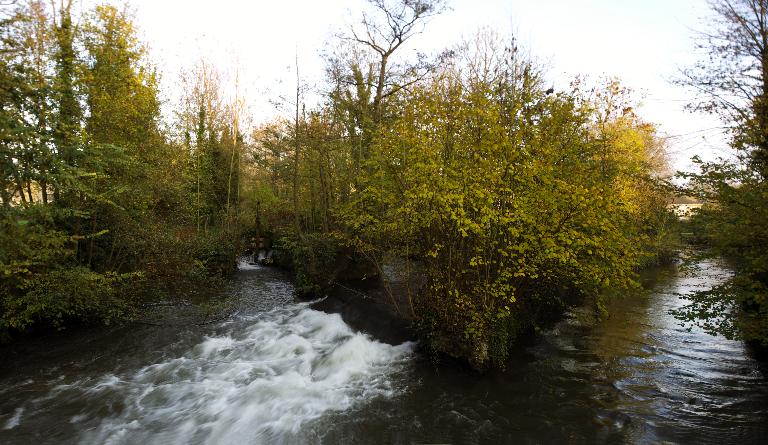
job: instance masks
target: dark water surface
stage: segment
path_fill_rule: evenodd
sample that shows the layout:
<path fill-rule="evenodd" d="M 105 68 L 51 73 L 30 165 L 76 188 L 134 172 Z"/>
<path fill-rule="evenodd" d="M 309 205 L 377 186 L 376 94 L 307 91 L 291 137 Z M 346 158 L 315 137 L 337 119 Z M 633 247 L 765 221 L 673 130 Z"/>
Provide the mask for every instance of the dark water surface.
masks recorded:
<path fill-rule="evenodd" d="M 436 367 L 417 353 L 414 343 L 390 345 L 352 329 L 338 314 L 329 314 L 293 300 L 291 286 L 284 275 L 271 269 L 247 268 L 239 272 L 234 284 L 237 312 L 221 322 L 200 326 L 137 326 L 33 342 L 2 357 L 0 364 L 0 444 L 170 444 L 326 443 L 331 444 L 447 443 L 460 444 L 551 443 L 768 443 L 768 377 L 742 343 L 683 329 L 667 312 L 683 303 L 675 294 L 711 285 L 727 273 L 714 263 L 704 263 L 695 277 L 661 270 L 647 276 L 649 291 L 612 302 L 610 319 L 595 325 L 580 311 L 514 352 L 506 370 L 481 376 L 455 366 Z"/>

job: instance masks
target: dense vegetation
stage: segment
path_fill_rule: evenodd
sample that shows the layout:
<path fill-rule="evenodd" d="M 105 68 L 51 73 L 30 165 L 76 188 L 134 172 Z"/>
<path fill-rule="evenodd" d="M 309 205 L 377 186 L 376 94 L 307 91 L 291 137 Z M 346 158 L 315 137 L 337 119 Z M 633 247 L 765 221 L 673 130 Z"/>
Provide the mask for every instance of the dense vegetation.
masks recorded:
<path fill-rule="evenodd" d="M 39 1 L 22 2 L 2 19 L 2 112 L 0 149 L 2 208 L 0 332 L 18 332 L 36 324 L 58 324 L 75 319 L 115 320 L 131 316 L 148 292 L 164 294 L 231 267 L 240 239 L 268 237 L 279 251 L 276 260 L 294 269 L 301 292 L 320 293 L 337 281 L 384 275 L 386 264 L 397 258 L 416 269 L 426 284 L 405 295 L 391 295 L 394 308 L 417 324 L 431 348 L 469 360 L 476 367 L 502 364 L 516 336 L 570 305 L 589 300 L 601 311 L 605 296 L 634 285 L 635 270 L 658 257 L 670 239 L 671 217 L 659 179 L 667 173 L 664 147 L 653 126 L 636 116 L 630 92 L 611 79 L 595 87 L 580 80 L 558 90 L 547 86 L 545 73 L 510 39 L 485 31 L 435 57 L 401 58 L 402 48 L 418 35 L 429 18 L 444 9 L 441 1 L 370 1 L 364 19 L 339 38 L 337 50 L 328 54 L 325 98 L 316 107 L 304 105 L 303 85 L 297 80 L 293 117 L 276 119 L 249 132 L 241 130 L 242 99 L 226 100 L 217 70 L 202 62 L 184 76 L 183 97 L 168 128 L 161 124 L 157 76 L 127 14 L 107 5 L 88 12 L 80 26 L 74 27 L 68 3 L 51 12 Z"/>
<path fill-rule="evenodd" d="M 192 283 L 232 269 L 237 213 L 231 202 L 228 186 L 239 179 L 229 160 L 239 154 L 233 124 L 222 115 L 205 119 L 204 91 L 191 90 L 189 96 L 198 99 L 200 116 L 179 120 L 198 132 L 179 144 L 161 125 L 157 76 L 127 14 L 111 6 L 99 6 L 83 15 L 80 26 L 74 26 L 70 2 L 62 2 L 58 10 L 49 10 L 42 1 L 30 1 L 2 7 L 0 62 L 0 286 L 0 336 L 37 326 L 59 326 L 75 320 L 99 320 L 107 322 L 132 316 L 143 298 L 162 298 L 175 288 L 194 288 Z"/>
<path fill-rule="evenodd" d="M 660 154 L 653 128 L 633 115 L 621 89 L 614 82 L 592 97 L 578 90 L 549 94 L 536 67 L 485 34 L 470 45 L 482 52 L 459 47 L 452 59 L 397 104 L 399 112 L 377 135 L 365 165 L 373 174 L 364 177 L 352 202 L 344 208 L 343 221 L 356 246 L 374 258 L 392 255 L 415 259 L 423 265 L 427 285 L 404 310 L 411 312 L 437 349 L 469 357 L 478 367 L 489 361 L 501 364 L 513 339 L 541 318 L 589 296 L 599 307 L 606 290 L 632 287 L 635 270 L 663 235 L 666 213 L 664 196 L 654 183 L 655 164 Z"/>
<path fill-rule="evenodd" d="M 317 291 L 337 280 L 340 258 L 349 257 L 372 266 L 370 273 L 384 277 L 386 266 L 396 258 L 404 259 L 426 284 L 391 297 L 391 304 L 404 316 L 412 318 L 433 349 L 470 360 L 477 367 L 502 364 L 515 337 L 550 316 L 586 299 L 602 310 L 606 292 L 632 287 L 637 268 L 654 260 L 669 242 L 671 223 L 659 177 L 666 173 L 665 150 L 653 127 L 636 116 L 629 92 L 613 80 L 591 90 L 577 81 L 564 92 L 548 88 L 542 71 L 518 49 L 516 42 L 487 31 L 446 51 L 432 64 L 420 60 L 381 70 L 382 64 L 391 63 L 398 44 L 413 36 L 407 27 L 439 9 L 439 3 L 404 3 L 403 9 L 387 9 L 384 3 L 373 2 L 382 22 L 394 24 L 386 30 L 370 26 L 371 15 L 348 38 L 340 56 L 329 59 L 329 92 L 326 102 L 305 116 L 269 124 L 260 130 L 257 147 L 265 149 L 257 173 L 269 184 L 262 202 L 270 202 L 267 226 L 283 232 L 282 244 L 291 250 L 301 288 Z M 281 225 L 278 218 L 292 213 L 294 222 Z"/>
<path fill-rule="evenodd" d="M 768 0 L 719 0 L 711 3 L 717 27 L 701 36 L 700 46 L 709 56 L 702 62 L 685 71 L 681 83 L 695 89 L 699 94 L 698 101 L 691 105 L 692 109 L 708 111 L 720 117 L 730 134 L 735 157 L 711 162 L 698 161 L 701 172 L 682 175 L 689 180 L 682 192 L 702 199 L 707 205 L 693 218 L 693 230 L 702 235 L 711 247 L 703 256 L 725 257 L 730 260 L 735 273 L 730 279 L 710 290 L 693 293 L 690 304 L 675 314 L 681 319 L 701 326 L 709 332 L 733 338 L 741 338 L 768 346 L 768 61 Z"/>

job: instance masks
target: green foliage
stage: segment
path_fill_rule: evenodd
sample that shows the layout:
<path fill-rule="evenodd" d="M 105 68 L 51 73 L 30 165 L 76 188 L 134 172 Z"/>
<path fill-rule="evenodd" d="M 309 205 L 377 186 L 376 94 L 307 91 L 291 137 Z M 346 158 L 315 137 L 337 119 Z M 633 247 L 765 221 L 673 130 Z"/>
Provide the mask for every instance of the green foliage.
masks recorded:
<path fill-rule="evenodd" d="M 157 120 L 159 116 L 159 101 L 157 97 L 157 78 L 154 68 L 146 64 L 146 50 L 138 41 L 132 22 L 125 12 L 120 12 L 115 6 L 99 5 L 94 10 L 83 31 L 84 45 L 87 52 L 87 71 L 83 79 L 89 112 L 85 128 L 93 142 L 108 143 L 128 148 L 139 149 L 138 144 L 142 144 L 141 150 L 153 149 L 152 138 L 157 136 Z M 148 153 L 140 153 L 147 159 Z"/>
<path fill-rule="evenodd" d="M 0 222 L 2 229 L 0 233 L 0 244 L 3 248 L 0 252 L 1 270 L 6 288 L 13 288 L 7 283 L 15 277 L 26 276 L 45 269 L 49 264 L 54 263 L 59 259 L 70 257 L 74 254 L 74 241 L 72 237 L 54 228 L 53 214 L 40 206 L 36 206 L 25 210 L 15 209 L 2 210 Z"/>
<path fill-rule="evenodd" d="M 191 192 L 195 176 L 188 148 L 171 143 L 159 127 L 160 107 L 157 76 L 133 25 L 130 15 L 110 5 L 98 5 L 80 20 L 73 20 L 69 1 L 58 8 L 56 20 L 48 15 L 45 2 L 31 1 L 8 8 L 13 14 L 0 20 L 0 220 L 0 335 L 34 329 L 36 325 L 62 327 L 67 323 L 82 321 L 111 322 L 132 317 L 142 300 L 172 296 L 195 288 L 215 286 L 234 267 L 238 233 L 238 201 L 229 206 L 230 184 L 239 188 L 239 173 L 232 172 L 237 147 L 234 132 L 222 127 L 208 133 L 212 163 L 204 171 L 206 183 L 217 183 L 207 198 L 212 205 L 203 228 Z M 218 172 L 226 167 L 231 173 L 224 180 Z"/>
<path fill-rule="evenodd" d="M 708 56 L 684 72 L 680 84 L 692 87 L 697 91 L 697 102 L 688 105 L 693 109 L 706 111 L 716 115 L 721 119 L 731 136 L 731 146 L 735 151 L 736 161 L 722 160 L 706 163 L 694 158 L 700 169 L 699 173 L 681 175 L 690 182 L 679 193 L 700 198 L 707 205 L 690 221 L 694 230 L 710 247 L 702 256 L 722 256 L 730 261 L 734 271 L 734 276 L 710 290 L 694 292 L 687 296 L 690 303 L 673 314 L 686 323 L 699 325 L 709 333 L 725 335 L 730 338 L 741 338 L 768 346 L 768 184 L 768 76 L 768 56 L 764 43 L 768 37 L 768 3 L 764 0 L 714 0 L 709 4 L 714 17 L 712 29 L 702 33 L 697 45 Z"/>
<path fill-rule="evenodd" d="M 500 57 L 482 78 L 474 70 L 453 66 L 436 74 L 432 81 L 416 88 L 399 105 L 403 112 L 386 128 L 382 128 L 373 144 L 367 168 L 372 174 L 361 178 L 361 190 L 342 212 L 353 244 L 373 258 L 389 254 L 418 260 L 425 265 L 427 284 L 411 310 L 436 349 L 468 359 L 477 367 L 503 364 L 509 346 L 518 334 L 552 310 L 562 310 L 573 293 L 597 300 L 604 290 L 635 286 L 634 271 L 646 254 L 651 232 L 658 231 L 651 210 L 663 215 L 664 197 L 655 189 L 646 151 L 653 129 L 630 115 L 610 115 L 598 100 L 588 100 L 576 93 L 547 95 L 532 65 L 513 56 L 511 64 Z"/>
<path fill-rule="evenodd" d="M 710 290 L 692 293 L 686 296 L 691 302 L 673 314 L 687 323 L 699 325 L 710 333 L 723 335 L 729 338 L 740 338 L 768 345 L 768 186 L 763 178 L 749 167 L 735 163 L 725 162 L 704 163 L 699 161 L 702 173 L 685 175 L 690 181 L 684 192 L 698 197 L 708 204 L 692 218 L 692 223 L 702 235 L 709 249 L 701 254 L 707 256 L 721 256 L 731 260 L 735 274 L 724 283 Z"/>
<path fill-rule="evenodd" d="M 114 321 L 126 319 L 131 307 L 126 295 L 130 295 L 128 284 L 137 276 L 128 274 L 100 274 L 81 266 L 60 269 L 34 274 L 22 283 L 17 295 L 3 295 L 3 313 L 0 319 L 0 331 L 10 330 L 21 331 L 33 324 L 41 322 L 60 328 L 64 323 L 76 320 L 97 320 L 107 324 Z"/>
<path fill-rule="evenodd" d="M 99 320 L 109 322 L 126 316 L 129 307 L 127 297 L 131 293 L 121 292 L 125 284 L 138 277 L 134 274 L 99 273 L 78 265 L 75 259 L 76 239 L 57 229 L 55 222 L 62 216 L 41 205 L 25 209 L 17 209 L 2 212 L 0 223 L 0 244 L 3 248 L 0 252 L 0 335 L 4 335 L 9 331 L 20 331 L 39 322 L 57 327 L 75 319 Z"/>
<path fill-rule="evenodd" d="M 228 234 L 224 233 L 212 233 L 196 237 L 191 244 L 191 252 L 187 249 L 180 249 L 187 257 L 192 259 L 201 266 L 204 275 L 216 275 L 223 277 L 231 273 L 235 267 L 236 247 L 228 238 Z"/>
<path fill-rule="evenodd" d="M 634 286 L 634 270 L 674 251 L 674 217 L 665 208 L 668 191 L 660 185 L 666 166 L 663 146 L 653 127 L 633 114 L 629 92 L 612 80 L 603 88 L 589 89 L 576 82 L 572 91 L 554 94 L 544 86 L 542 73 L 519 53 L 515 41 L 504 42 L 492 33 L 481 33 L 475 40 L 444 54 L 440 64 L 422 74 L 423 65 L 408 66 L 374 55 L 371 63 L 354 51 L 333 56 L 329 69 L 331 84 L 328 103 L 292 122 L 276 121 L 257 130 L 252 178 L 269 186 L 269 192 L 254 187 L 254 196 L 264 205 L 260 220 L 272 231 L 292 231 L 280 241 L 275 262 L 292 264 L 301 293 L 320 293 L 343 268 L 348 276 L 354 264 L 362 264 L 382 276 L 384 258 L 400 258 L 417 264 L 427 283 L 414 299 L 391 295 L 393 304 L 402 315 L 414 319 L 432 348 L 466 359 L 478 367 L 503 364 L 512 343 L 523 332 L 585 299 L 601 309 L 603 292 Z M 348 248 L 354 248 L 356 259 L 345 264 Z M 394 66 L 389 78 L 379 68 Z"/>
<path fill-rule="evenodd" d="M 337 237 L 330 234 L 316 233 L 310 233 L 298 237 L 293 234 L 286 235 L 278 239 L 274 247 L 284 255 L 289 255 L 292 269 L 294 273 L 297 292 L 304 296 L 315 296 L 320 295 L 330 287 L 335 279 L 342 249 L 342 245 Z"/>

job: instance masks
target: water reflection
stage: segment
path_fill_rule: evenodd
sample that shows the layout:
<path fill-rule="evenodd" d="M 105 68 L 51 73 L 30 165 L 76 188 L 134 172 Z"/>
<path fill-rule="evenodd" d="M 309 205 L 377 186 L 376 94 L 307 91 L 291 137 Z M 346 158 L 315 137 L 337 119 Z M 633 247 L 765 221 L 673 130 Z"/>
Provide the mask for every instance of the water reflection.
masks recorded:
<path fill-rule="evenodd" d="M 683 304 L 677 295 L 702 286 L 711 286 L 728 274 L 717 263 L 703 263 L 694 276 L 681 276 L 674 270 L 656 270 L 644 277 L 649 291 L 614 300 L 610 306 L 611 317 L 600 324 L 593 325 L 579 310 L 557 326 L 514 354 L 506 370 L 478 378 L 469 372 L 445 367 L 436 369 L 429 363 L 417 362 L 410 378 L 415 381 L 410 391 L 396 402 L 380 401 L 353 415 L 338 416 L 327 424 L 324 443 L 638 443 L 763 443 L 768 431 L 768 381 L 740 342 L 710 336 L 696 329 L 687 331 L 667 312 Z"/>

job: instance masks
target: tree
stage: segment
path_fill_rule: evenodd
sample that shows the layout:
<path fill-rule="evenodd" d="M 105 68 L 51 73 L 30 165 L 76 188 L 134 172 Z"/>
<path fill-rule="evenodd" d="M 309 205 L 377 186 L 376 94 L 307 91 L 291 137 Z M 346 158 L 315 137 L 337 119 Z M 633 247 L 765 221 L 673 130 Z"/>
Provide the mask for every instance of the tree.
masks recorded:
<path fill-rule="evenodd" d="M 101 5 L 96 7 L 84 30 L 85 47 L 88 53 L 88 73 L 85 82 L 89 115 L 86 121 L 86 128 L 91 139 L 97 143 L 110 143 L 134 150 L 147 150 L 153 146 L 145 143 L 158 135 L 158 121 L 160 110 L 156 71 L 146 60 L 146 49 L 138 40 L 131 18 L 126 11 L 120 11 L 113 6 Z M 136 153 L 148 160 L 153 157 L 147 153 Z"/>
<path fill-rule="evenodd" d="M 713 15 L 714 28 L 700 34 L 696 47 L 705 54 L 701 61 L 684 71 L 677 83 L 692 88 L 699 96 L 690 106 L 691 110 L 709 112 L 717 115 L 729 126 L 733 139 L 733 147 L 740 151 L 748 162 L 753 164 L 754 172 L 768 179 L 768 0 L 712 0 L 710 4 Z"/>
<path fill-rule="evenodd" d="M 344 121 L 350 141 L 351 158 L 353 162 L 353 176 L 357 176 L 367 156 L 374 134 L 387 116 L 387 103 L 429 74 L 433 67 L 420 56 L 416 62 L 397 61 L 394 56 L 412 38 L 422 32 L 427 21 L 445 9 L 444 0 L 369 0 L 369 9 L 363 13 L 359 23 L 350 27 L 347 33 L 340 36 L 342 42 L 336 54 L 330 55 L 328 71 L 332 84 L 331 99 L 334 103 L 335 110 Z"/>
<path fill-rule="evenodd" d="M 228 206 L 229 178 L 234 151 L 229 152 L 229 156 L 223 152 L 225 135 L 235 130 L 229 126 L 238 119 L 228 115 L 227 108 L 223 95 L 223 84 L 221 74 L 207 61 L 201 59 L 191 71 L 183 75 L 184 95 L 177 113 L 178 124 L 182 131 L 189 136 L 189 143 L 192 181 L 190 185 L 194 194 L 194 206 L 198 231 L 207 227 L 214 222 L 213 218 L 220 211 Z M 238 109 L 236 103 L 231 110 Z M 236 149 L 232 144 L 231 149 Z"/>
<path fill-rule="evenodd" d="M 18 165 L 23 159 L 28 140 L 34 128 L 27 119 L 29 98 L 34 94 L 29 84 L 30 68 L 23 63 L 23 50 L 19 37 L 19 23 L 24 19 L 19 10 L 14 8 L 7 16 L 0 17 L 0 198 L 5 209 L 9 209 L 16 194 L 26 203 L 22 180 Z"/>
<path fill-rule="evenodd" d="M 582 298 L 592 299 L 600 307 L 604 291 L 634 286 L 634 269 L 647 254 L 647 206 L 640 210 L 641 195 L 627 185 L 652 176 L 646 158 L 653 133 L 628 116 L 606 112 L 605 105 L 575 92 L 550 94 L 536 65 L 519 51 L 515 42 L 486 33 L 454 50 L 452 58 L 427 81 L 414 86 L 409 95 L 398 102 L 400 114 L 376 133 L 361 189 L 342 211 L 352 243 L 381 269 L 381 257 L 394 256 L 421 263 L 426 283 L 422 291 L 404 301 L 393 297 L 395 308 L 414 317 L 426 336 L 428 347 L 469 360 L 474 366 L 503 365 L 510 346 L 520 333 Z M 617 137 L 609 138 L 603 133 L 610 127 Z M 596 122 L 603 121 L 604 132 Z"/>
<path fill-rule="evenodd" d="M 205 179 L 208 214 L 239 209 L 240 169 L 242 102 L 236 100 L 226 117 L 225 107 L 209 106 L 215 95 L 204 95 L 191 110 L 199 121 L 196 143 L 207 162 L 189 162 L 193 144 L 190 125 L 183 125 L 187 135 L 184 145 L 168 140 L 159 125 L 160 112 L 157 78 L 144 44 L 139 41 L 129 12 L 104 4 L 84 13 L 82 25 L 75 27 L 73 1 L 30 0 L 2 5 L 0 20 L 0 273 L 0 340 L 41 324 L 61 328 L 72 322 L 121 320 L 134 314 L 137 307 L 134 296 L 167 298 L 185 284 L 209 282 L 213 273 L 224 274 L 234 266 L 235 236 L 221 236 L 224 231 L 197 233 L 188 226 L 195 221 L 188 174 L 177 174 L 188 164 Z M 239 234 L 237 226 L 224 234 Z"/>
<path fill-rule="evenodd" d="M 76 83 L 79 61 L 75 49 L 75 37 L 76 33 L 71 14 L 72 0 L 61 0 L 58 21 L 54 23 L 54 33 L 56 41 L 56 73 L 54 83 L 55 93 L 54 97 L 57 107 L 56 122 L 54 127 L 57 150 L 65 167 L 76 167 L 78 153 L 77 146 L 80 138 L 81 122 L 83 112 L 80 103 L 80 96 Z"/>
<path fill-rule="evenodd" d="M 715 19 L 713 29 L 702 34 L 698 47 L 711 55 L 684 72 L 685 76 L 680 82 L 700 92 L 699 100 L 691 104 L 691 109 L 714 112 L 730 127 L 733 138 L 731 144 L 738 154 L 736 161 L 703 162 L 695 157 L 701 171 L 681 175 L 690 181 L 679 193 L 703 199 L 708 204 L 693 218 L 692 223 L 708 242 L 711 248 L 704 256 L 725 257 L 731 260 L 735 273 L 733 277 L 709 290 L 694 292 L 688 296 L 690 303 L 673 313 L 684 322 L 701 326 L 709 333 L 744 339 L 768 345 L 768 196 L 768 0 L 713 0 L 711 6 Z"/>
<path fill-rule="evenodd" d="M 47 14 L 41 1 L 23 2 L 9 11 L 11 15 L 2 19 L 2 40 L 3 92 L 4 129 L 8 132 L 3 135 L 3 152 L 5 180 L 13 184 L 14 191 L 5 185 L 4 190 L 8 195 L 2 200 L 10 205 L 11 196 L 15 196 L 24 204 L 33 204 L 39 199 L 47 203 L 48 183 L 54 160 L 51 142 L 51 125 L 50 88 L 48 81 L 50 74 L 50 57 L 51 41 Z"/>
<path fill-rule="evenodd" d="M 299 203 L 299 169 L 301 157 L 301 147 L 302 141 L 300 135 L 300 120 L 301 98 L 301 81 L 298 60 L 296 56 L 296 85 L 295 108 L 295 114 L 293 130 L 294 147 L 292 196 L 294 217 L 294 231 L 300 239 L 302 232 L 300 220 Z"/>
<path fill-rule="evenodd" d="M 393 54 L 413 36 L 421 32 L 426 20 L 439 13 L 445 8 L 442 0 L 398 0 L 393 2 L 385 0 L 369 0 L 373 10 L 372 14 L 363 13 L 359 27 L 351 26 L 349 39 L 370 49 L 377 57 L 375 75 L 373 85 L 374 94 L 372 100 L 373 120 L 376 125 L 380 122 L 383 114 L 383 101 L 389 96 L 407 87 L 407 83 L 398 82 L 394 77 L 390 64 Z"/>

